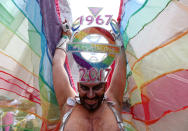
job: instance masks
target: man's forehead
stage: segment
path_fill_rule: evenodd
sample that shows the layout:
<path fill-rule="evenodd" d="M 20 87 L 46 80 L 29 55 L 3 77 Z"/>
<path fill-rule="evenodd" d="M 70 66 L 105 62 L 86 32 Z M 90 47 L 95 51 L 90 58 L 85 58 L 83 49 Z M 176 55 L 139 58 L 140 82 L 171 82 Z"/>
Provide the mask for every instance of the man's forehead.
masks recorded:
<path fill-rule="evenodd" d="M 97 82 L 93 83 L 89 82 L 78 82 L 79 85 L 90 86 L 94 87 L 92 86 L 102 85 L 106 83 L 104 82 Z"/>

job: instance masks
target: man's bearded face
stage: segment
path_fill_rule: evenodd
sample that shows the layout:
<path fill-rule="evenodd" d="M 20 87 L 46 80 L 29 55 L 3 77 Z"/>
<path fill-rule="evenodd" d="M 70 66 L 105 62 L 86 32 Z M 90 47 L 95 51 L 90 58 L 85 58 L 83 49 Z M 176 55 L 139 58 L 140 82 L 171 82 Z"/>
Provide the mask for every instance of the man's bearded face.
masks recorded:
<path fill-rule="evenodd" d="M 105 91 L 105 87 L 106 83 L 78 83 L 78 90 L 81 103 L 87 110 L 91 111 L 95 111 L 101 104 L 103 100 Z"/>

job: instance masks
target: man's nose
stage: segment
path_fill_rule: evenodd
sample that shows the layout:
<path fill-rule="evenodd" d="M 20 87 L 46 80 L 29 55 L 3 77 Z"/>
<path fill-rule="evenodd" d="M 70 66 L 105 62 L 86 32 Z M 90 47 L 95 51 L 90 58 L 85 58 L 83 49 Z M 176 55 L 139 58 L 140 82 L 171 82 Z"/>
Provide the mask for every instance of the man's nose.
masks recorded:
<path fill-rule="evenodd" d="M 95 94 L 93 90 L 91 88 L 87 94 L 87 97 L 91 99 L 95 97 Z"/>

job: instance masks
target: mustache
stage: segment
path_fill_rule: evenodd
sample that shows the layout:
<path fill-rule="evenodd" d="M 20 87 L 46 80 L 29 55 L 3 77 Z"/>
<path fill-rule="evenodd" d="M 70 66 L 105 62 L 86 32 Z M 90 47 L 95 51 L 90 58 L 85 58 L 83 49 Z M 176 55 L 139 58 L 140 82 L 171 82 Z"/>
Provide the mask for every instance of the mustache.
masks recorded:
<path fill-rule="evenodd" d="M 96 100 L 101 99 L 105 96 L 103 95 L 100 96 L 96 95 L 95 97 L 91 98 L 89 98 L 86 96 L 81 97 L 82 99 L 87 100 Z"/>
<path fill-rule="evenodd" d="M 87 96 L 84 96 L 83 99 L 88 100 L 96 100 L 100 98 L 101 97 L 96 96 L 92 98 L 88 98 Z"/>

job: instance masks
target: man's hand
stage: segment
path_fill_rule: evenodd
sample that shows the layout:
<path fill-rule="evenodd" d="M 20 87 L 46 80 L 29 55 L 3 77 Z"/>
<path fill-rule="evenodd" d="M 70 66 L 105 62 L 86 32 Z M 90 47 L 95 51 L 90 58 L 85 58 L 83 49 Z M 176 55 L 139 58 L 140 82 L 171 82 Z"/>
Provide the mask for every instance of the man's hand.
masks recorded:
<path fill-rule="evenodd" d="M 63 29 L 62 33 L 62 37 L 58 44 L 57 44 L 56 48 L 62 49 L 65 53 L 66 51 L 66 46 L 70 39 L 72 34 L 70 28 L 70 27 L 65 19 L 65 22 L 62 23 L 62 29 Z"/>
<path fill-rule="evenodd" d="M 62 36 L 69 36 L 67 37 L 71 38 L 72 34 L 70 27 L 71 26 L 67 23 L 66 18 L 65 20 L 62 24 L 62 30 L 63 28 Z"/>

